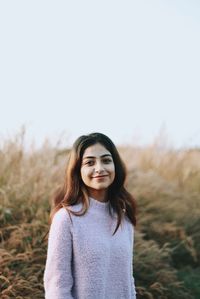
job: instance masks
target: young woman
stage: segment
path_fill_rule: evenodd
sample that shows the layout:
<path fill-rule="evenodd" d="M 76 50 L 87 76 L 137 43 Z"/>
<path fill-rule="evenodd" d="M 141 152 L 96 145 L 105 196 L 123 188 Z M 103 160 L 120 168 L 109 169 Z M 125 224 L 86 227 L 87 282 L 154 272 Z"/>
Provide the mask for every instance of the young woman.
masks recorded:
<path fill-rule="evenodd" d="M 101 133 L 93 133 L 78 137 L 72 148 L 68 163 L 63 187 L 55 197 L 54 204 L 50 217 L 50 226 L 46 264 L 44 274 L 45 299 L 135 299 L 136 295 L 132 264 L 133 260 L 134 227 L 136 223 L 136 211 L 134 199 L 124 186 L 126 175 L 125 167 L 114 144 L 108 137 Z"/>

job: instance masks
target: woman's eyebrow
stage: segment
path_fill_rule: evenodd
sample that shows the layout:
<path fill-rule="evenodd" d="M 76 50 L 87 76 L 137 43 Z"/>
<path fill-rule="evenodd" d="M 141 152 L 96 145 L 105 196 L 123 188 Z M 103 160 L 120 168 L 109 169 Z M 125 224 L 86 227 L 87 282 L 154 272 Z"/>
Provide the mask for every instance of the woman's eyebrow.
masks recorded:
<path fill-rule="evenodd" d="M 83 160 L 86 159 L 93 159 L 97 157 L 94 156 L 87 156 L 83 158 Z M 108 157 L 106 156 L 112 157 L 112 155 L 110 154 L 105 154 L 100 156 L 101 158 Z"/>

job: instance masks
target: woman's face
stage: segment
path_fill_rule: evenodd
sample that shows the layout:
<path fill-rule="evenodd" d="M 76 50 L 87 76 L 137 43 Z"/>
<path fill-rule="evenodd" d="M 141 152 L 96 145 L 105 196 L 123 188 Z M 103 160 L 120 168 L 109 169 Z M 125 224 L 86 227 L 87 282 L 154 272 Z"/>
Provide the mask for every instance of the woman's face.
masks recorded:
<path fill-rule="evenodd" d="M 104 146 L 99 143 L 87 147 L 83 155 L 81 167 L 81 177 L 88 190 L 91 197 L 98 197 L 98 195 L 105 198 L 107 189 L 111 185 L 114 180 L 115 176 L 115 166 L 111 154 Z"/>

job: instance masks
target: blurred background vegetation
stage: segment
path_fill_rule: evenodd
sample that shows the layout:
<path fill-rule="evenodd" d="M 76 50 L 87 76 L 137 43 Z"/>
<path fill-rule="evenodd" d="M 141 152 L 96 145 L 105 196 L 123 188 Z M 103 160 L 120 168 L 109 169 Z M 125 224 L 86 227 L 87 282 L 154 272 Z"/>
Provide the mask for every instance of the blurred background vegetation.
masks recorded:
<path fill-rule="evenodd" d="M 137 299 L 200 299 L 200 293 L 200 173 L 200 149 L 189 149 L 175 150 L 164 145 L 157 139 L 154 144 L 145 147 L 129 146 L 120 147 L 119 151 L 128 168 L 127 186 L 136 198 L 138 210 L 138 222 L 135 233 L 134 258 L 134 274 L 137 290 Z M 3 141 L 0 147 L 0 298 L 5 299 L 12 298 L 21 299 L 44 298 L 43 281 L 43 273 L 46 259 L 47 239 L 42 240 L 48 229 L 48 222 L 52 195 L 55 190 L 62 182 L 68 154 L 68 149 L 61 149 L 57 146 L 53 146 L 46 140 L 40 149 L 31 148 L 27 152 L 24 147 L 24 131 L 14 137 Z"/>

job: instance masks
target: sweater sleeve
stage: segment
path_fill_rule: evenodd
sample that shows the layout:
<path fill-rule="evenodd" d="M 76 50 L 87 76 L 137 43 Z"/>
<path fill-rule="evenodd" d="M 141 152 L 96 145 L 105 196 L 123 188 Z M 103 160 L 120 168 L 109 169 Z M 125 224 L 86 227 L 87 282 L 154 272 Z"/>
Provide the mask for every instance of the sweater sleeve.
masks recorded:
<path fill-rule="evenodd" d="M 71 292 L 73 284 L 72 267 L 71 268 L 72 256 L 72 236 L 70 227 L 71 227 L 69 216 L 66 210 L 63 208 L 56 212 L 53 218 L 50 228 L 48 242 L 47 256 L 44 274 L 43 279 L 44 281 L 45 299 L 73 299 Z"/>
<path fill-rule="evenodd" d="M 135 299 L 136 299 L 136 294 L 135 285 L 135 281 L 133 276 L 132 278 L 132 298 Z"/>
<path fill-rule="evenodd" d="M 136 295 L 135 280 L 133 274 L 133 264 L 134 248 L 134 228 L 132 225 L 132 260 L 131 267 L 132 283 L 132 298 L 135 299 L 136 299 Z"/>

